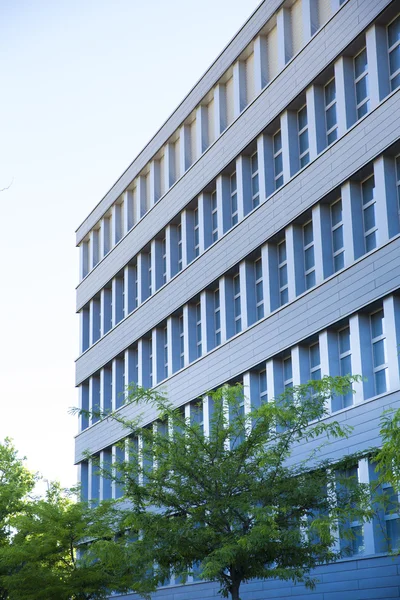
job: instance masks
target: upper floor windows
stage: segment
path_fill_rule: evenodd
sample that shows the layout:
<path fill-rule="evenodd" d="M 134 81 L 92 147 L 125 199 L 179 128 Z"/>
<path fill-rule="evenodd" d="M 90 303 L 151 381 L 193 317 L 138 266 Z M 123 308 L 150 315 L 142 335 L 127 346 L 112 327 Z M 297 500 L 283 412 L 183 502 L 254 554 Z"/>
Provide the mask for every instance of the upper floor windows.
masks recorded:
<path fill-rule="evenodd" d="M 258 320 L 264 317 L 264 308 L 263 285 L 263 281 L 262 262 L 261 257 L 255 261 L 254 265 L 255 277 L 255 288 L 256 310 L 256 319 Z"/>
<path fill-rule="evenodd" d="M 194 216 L 194 251 L 195 257 L 199 256 L 200 252 L 200 233 L 199 214 L 198 207 L 195 208 L 193 218 Z"/>
<path fill-rule="evenodd" d="M 198 302 L 195 309 L 196 311 L 196 354 L 197 358 L 201 356 L 202 354 L 202 339 L 201 316 L 201 304 L 202 303 Z"/>
<path fill-rule="evenodd" d="M 286 241 L 284 240 L 277 245 L 278 262 L 278 273 L 279 295 L 280 306 L 284 305 L 289 301 L 288 292 L 288 277 L 287 262 Z"/>
<path fill-rule="evenodd" d="M 221 344 L 221 321 L 220 298 L 220 294 L 219 288 L 214 291 L 214 295 L 213 299 L 214 303 L 214 345 L 217 346 Z"/>
<path fill-rule="evenodd" d="M 241 309 L 240 286 L 240 278 L 239 273 L 233 277 L 233 289 L 234 311 L 234 329 L 235 333 L 240 333 L 241 329 L 242 329 L 241 324 Z"/>
<path fill-rule="evenodd" d="M 183 266 L 183 253 L 182 232 L 182 226 L 180 221 L 177 227 L 177 235 L 178 255 L 178 262 L 177 266 L 178 268 L 178 272 L 182 270 Z"/>
<path fill-rule="evenodd" d="M 218 210 L 216 190 L 214 190 L 211 195 L 211 212 L 212 234 L 212 242 L 214 242 L 218 240 Z"/>
<path fill-rule="evenodd" d="M 392 91 L 396 89 L 400 86 L 400 14 L 388 25 L 388 46 L 389 60 L 390 82 Z"/>
<path fill-rule="evenodd" d="M 367 252 L 377 247 L 377 232 L 375 208 L 376 206 L 375 193 L 375 187 L 374 176 L 372 175 L 361 183 L 362 204 L 363 214 L 363 222 L 365 246 L 365 251 Z"/>
<path fill-rule="evenodd" d="M 317 342 L 309 347 L 310 374 L 309 379 L 315 381 L 321 379 L 321 365 L 320 354 L 319 343 Z"/>
<path fill-rule="evenodd" d="M 298 112 L 297 115 L 298 135 L 299 153 L 300 168 L 301 168 L 308 164 L 309 160 L 310 160 L 309 149 L 308 124 L 307 107 L 305 104 Z"/>
<path fill-rule="evenodd" d="M 179 317 L 178 321 L 179 343 L 179 368 L 183 368 L 185 366 L 184 337 L 184 324 L 183 315 L 182 313 Z"/>
<path fill-rule="evenodd" d="M 257 207 L 260 203 L 259 188 L 259 173 L 258 160 L 258 156 L 257 152 L 252 154 L 250 159 L 251 165 L 251 182 L 252 204 L 253 208 Z"/>
<path fill-rule="evenodd" d="M 343 228 L 342 205 L 341 199 L 340 199 L 330 205 L 332 240 L 333 262 L 334 272 L 336 272 L 344 267 L 344 243 Z"/>
<path fill-rule="evenodd" d="M 161 243 L 162 247 L 162 280 L 163 284 L 165 284 L 167 280 L 167 250 L 166 237 L 164 236 Z"/>
<path fill-rule="evenodd" d="M 278 130 L 273 137 L 273 143 L 274 177 L 274 184 L 275 190 L 282 186 L 284 181 L 283 176 L 283 164 L 282 143 L 281 130 Z"/>
<path fill-rule="evenodd" d="M 314 247 L 314 243 L 313 228 L 312 219 L 303 226 L 303 240 L 304 262 L 305 284 L 305 288 L 309 289 L 316 284 L 315 263 Z"/>
<path fill-rule="evenodd" d="M 348 326 L 338 331 L 339 368 L 339 375 L 343 376 L 352 374 L 351 357 L 350 334 L 350 329 Z M 352 405 L 353 401 L 353 395 L 351 390 L 349 390 L 346 395 L 339 398 L 340 403 L 337 409 L 344 408 Z"/>
<path fill-rule="evenodd" d="M 400 211 L 400 155 L 398 155 L 395 160 L 396 162 L 396 179 L 397 195 L 399 211 Z"/>
<path fill-rule="evenodd" d="M 286 356 L 283 360 L 283 384 L 284 390 L 288 389 L 293 387 L 293 377 L 292 364 L 292 360 L 291 356 Z"/>
<path fill-rule="evenodd" d="M 365 47 L 354 59 L 354 70 L 356 102 L 357 119 L 359 119 L 366 114 L 370 110 L 369 91 L 368 71 L 367 54 Z"/>
<path fill-rule="evenodd" d="M 337 139 L 338 135 L 337 115 L 336 88 L 335 83 L 335 79 L 333 78 L 325 85 L 324 90 L 325 114 L 325 121 L 327 141 L 327 145 L 329 145 Z"/>

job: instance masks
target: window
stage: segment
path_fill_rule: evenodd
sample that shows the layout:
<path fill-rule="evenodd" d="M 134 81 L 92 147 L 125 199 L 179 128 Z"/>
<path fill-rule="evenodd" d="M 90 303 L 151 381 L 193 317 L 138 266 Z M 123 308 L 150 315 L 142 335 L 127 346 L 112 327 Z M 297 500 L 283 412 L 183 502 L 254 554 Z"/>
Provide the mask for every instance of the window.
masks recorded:
<path fill-rule="evenodd" d="M 359 119 L 366 114 L 370 110 L 369 91 L 368 72 L 368 68 L 366 48 L 364 48 L 354 59 L 354 66 L 355 88 L 356 101 L 357 119 Z"/>
<path fill-rule="evenodd" d="M 150 338 L 148 342 L 149 346 L 149 352 L 148 354 L 149 362 L 148 366 L 149 370 L 149 387 L 152 387 L 153 385 L 153 374 L 152 355 L 152 339 Z"/>
<path fill-rule="evenodd" d="M 251 157 L 250 162 L 251 160 L 251 180 L 252 200 L 252 204 L 253 208 L 258 206 L 260 202 L 259 191 L 259 177 L 258 158 L 257 151 Z"/>
<path fill-rule="evenodd" d="M 202 341 L 201 320 L 201 304 L 199 301 L 196 305 L 196 339 L 197 357 L 200 357 L 202 354 Z"/>
<path fill-rule="evenodd" d="M 320 354 L 319 343 L 314 343 L 316 344 L 311 345 L 309 349 L 310 373 L 310 380 L 316 381 L 321 379 L 321 373 Z"/>
<path fill-rule="evenodd" d="M 336 272 L 344 267 L 344 244 L 343 229 L 342 206 L 342 202 L 340 198 L 330 206 L 332 241 L 333 263 L 334 272 Z"/>
<path fill-rule="evenodd" d="M 199 219 L 199 214 L 198 209 L 197 207 L 194 211 L 194 249 L 195 257 L 198 257 L 200 252 L 200 240 Z"/>
<path fill-rule="evenodd" d="M 151 252 L 149 252 L 148 255 L 148 296 L 151 296 L 152 292 L 152 269 Z"/>
<path fill-rule="evenodd" d="M 382 490 L 385 496 L 384 507 L 387 540 L 390 551 L 398 550 L 400 546 L 400 529 L 399 506 L 399 497 L 390 484 L 382 484 Z"/>
<path fill-rule="evenodd" d="M 273 143 L 274 165 L 274 174 L 275 190 L 283 185 L 283 167 L 282 144 L 281 132 L 282 131 L 278 130 L 273 137 Z"/>
<path fill-rule="evenodd" d="M 313 227 L 311 220 L 303 226 L 303 244 L 304 258 L 305 280 L 305 287 L 307 290 L 314 286 L 316 282 L 315 271 L 314 243 L 313 236 Z"/>
<path fill-rule="evenodd" d="M 236 171 L 230 177 L 230 197 L 231 219 L 231 227 L 238 223 L 238 213 L 237 190 L 237 186 Z"/>
<path fill-rule="evenodd" d="M 393 92 L 400 84 L 400 14 L 388 25 L 388 43 L 389 65 L 391 89 Z"/>
<path fill-rule="evenodd" d="M 178 271 L 179 273 L 182 269 L 183 263 L 182 259 L 183 255 L 182 246 L 182 227 L 180 222 L 177 227 L 177 234 L 178 254 Z"/>
<path fill-rule="evenodd" d="M 284 388 L 285 390 L 293 387 L 292 361 L 291 356 L 287 356 L 283 361 L 283 380 Z"/>
<path fill-rule="evenodd" d="M 233 284 L 234 306 L 234 323 L 235 333 L 239 333 L 241 330 L 241 310 L 240 287 L 240 282 L 239 273 L 233 277 Z"/>
<path fill-rule="evenodd" d="M 324 89 L 325 111 L 325 118 L 327 141 L 327 145 L 329 145 L 337 139 L 338 135 L 338 131 L 336 105 L 336 94 L 335 79 L 333 78 L 325 85 Z"/>
<path fill-rule="evenodd" d="M 375 206 L 376 202 L 374 196 L 375 185 L 374 180 L 374 176 L 370 176 L 369 178 L 363 181 L 361 185 L 363 214 L 363 222 L 365 245 L 366 252 L 374 249 L 377 245 L 377 231 L 375 211 Z"/>
<path fill-rule="evenodd" d="M 217 201 L 216 190 L 214 190 L 211 195 L 211 207 L 212 215 L 211 213 L 212 221 L 212 242 L 214 242 L 218 240 L 218 214 Z"/>
<path fill-rule="evenodd" d="M 163 284 L 165 284 L 167 280 L 167 259 L 166 242 L 166 238 L 165 235 L 162 241 L 162 276 Z"/>
<path fill-rule="evenodd" d="M 266 369 L 265 369 L 259 372 L 259 397 L 260 405 L 264 403 L 268 402 L 267 383 L 267 376 Z"/>
<path fill-rule="evenodd" d="M 278 252 L 278 271 L 279 291 L 280 307 L 288 302 L 288 281 L 287 262 L 286 243 L 287 242 L 283 241 L 278 244 L 277 248 Z"/>
<path fill-rule="evenodd" d="M 197 425 L 200 429 L 203 434 L 204 430 L 204 419 L 203 404 L 202 400 L 195 400 L 190 403 L 190 417 L 191 423 Z"/>
<path fill-rule="evenodd" d="M 164 378 L 168 378 L 168 336 L 167 327 L 165 327 L 163 331 L 164 337 L 163 353 L 164 369 Z"/>
<path fill-rule="evenodd" d="M 138 271 L 137 264 L 135 264 L 134 269 L 134 277 L 133 275 L 134 281 L 134 308 L 137 308 L 138 304 Z"/>
<path fill-rule="evenodd" d="M 305 105 L 297 112 L 298 132 L 299 154 L 300 169 L 308 164 L 310 159 L 309 154 L 308 122 L 307 113 L 307 106 Z"/>
<path fill-rule="evenodd" d="M 384 314 L 382 309 L 370 315 L 371 332 L 372 348 L 375 389 L 375 394 L 381 394 L 387 391 L 387 375 L 386 352 L 386 343 L 384 325 Z"/>
<path fill-rule="evenodd" d="M 358 520 L 347 522 L 347 524 L 340 527 L 341 543 L 341 547 L 345 554 L 353 556 L 363 554 L 365 550 L 364 539 L 364 533 L 362 524 Z M 359 470 L 357 465 L 349 468 L 342 474 L 346 479 L 353 480 L 352 489 L 359 481 Z M 352 536 L 349 540 L 344 534 L 343 536 L 344 531 L 350 529 Z M 339 491 L 343 484 L 339 483 Z M 346 497 L 346 487 L 343 491 Z"/>
<path fill-rule="evenodd" d="M 219 289 L 214 291 L 214 324 L 215 342 L 215 346 L 221 345 L 221 325 L 220 304 L 220 300 Z"/>
<path fill-rule="evenodd" d="M 343 376 L 352 374 L 351 359 L 350 334 L 350 330 L 348 326 L 338 331 L 339 362 L 339 374 Z M 349 392 L 345 395 L 340 398 L 341 403 L 338 409 L 347 407 L 353 405 L 353 395 L 350 389 Z"/>
<path fill-rule="evenodd" d="M 180 353 L 180 368 L 183 368 L 185 365 L 184 343 L 184 329 L 183 320 L 183 316 L 182 313 L 179 317 L 179 333 Z"/>
<path fill-rule="evenodd" d="M 264 318 L 264 312 L 263 289 L 263 283 L 262 264 L 261 257 L 255 261 L 254 265 L 255 273 L 255 287 L 256 309 L 256 319 L 258 320 Z"/>

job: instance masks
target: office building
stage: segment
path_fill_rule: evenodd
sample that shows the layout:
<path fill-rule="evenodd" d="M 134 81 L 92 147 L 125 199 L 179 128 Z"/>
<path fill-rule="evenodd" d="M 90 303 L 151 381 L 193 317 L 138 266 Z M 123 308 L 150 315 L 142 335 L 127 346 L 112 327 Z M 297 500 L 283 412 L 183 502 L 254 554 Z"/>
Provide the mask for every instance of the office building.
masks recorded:
<path fill-rule="evenodd" d="M 82 408 L 119 409 L 123 403 L 125 385 L 132 381 L 144 386 L 165 389 L 170 400 L 190 417 L 193 401 L 226 382 L 242 381 L 247 391 L 244 409 L 278 395 L 288 386 L 330 374 L 362 373 L 366 379 L 354 386 L 356 394 L 334 399 L 329 407 L 336 420 L 355 427 L 351 436 L 328 447 L 331 456 L 338 456 L 379 444 L 379 419 L 386 406 L 400 407 L 399 351 L 400 327 L 400 2 L 386 0 L 264 0 L 183 101 L 77 230 L 81 276 L 77 291 L 77 308 L 81 318 L 81 352 L 76 364 L 76 378 Z M 351 523 L 354 534 L 350 557 L 319 569 L 320 583 L 314 592 L 274 580 L 243 585 L 243 600 L 271 597 L 324 600 L 400 597 L 400 577 L 397 562 L 387 555 L 387 535 L 395 547 L 400 545 L 399 515 L 388 513 L 368 524 Z M 88 449 L 106 465 L 122 452 L 115 444 L 125 435 L 118 423 L 82 418 L 75 446 L 84 496 L 90 499 L 118 497 L 121 491 L 99 475 L 82 453 Z M 217 584 L 192 582 L 183 587 L 173 580 L 154 595 L 154 599 L 215 598 Z M 356 469 L 360 481 L 368 482 L 375 476 L 373 467 L 363 458 Z M 208 426 L 208 400 L 205 396 L 202 416 L 205 432 Z M 147 406 L 143 415 L 148 424 L 156 417 Z M 136 408 L 122 409 L 133 417 Z"/>

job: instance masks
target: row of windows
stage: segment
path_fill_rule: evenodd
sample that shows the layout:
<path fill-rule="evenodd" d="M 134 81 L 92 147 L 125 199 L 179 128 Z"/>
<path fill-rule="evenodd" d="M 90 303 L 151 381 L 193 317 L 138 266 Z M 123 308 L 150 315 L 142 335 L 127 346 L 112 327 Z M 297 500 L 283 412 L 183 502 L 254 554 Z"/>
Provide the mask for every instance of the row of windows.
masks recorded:
<path fill-rule="evenodd" d="M 398 214 L 400 205 L 400 157 L 385 156 L 378 159 L 335 192 L 330 193 L 329 200 L 313 207 L 254 253 L 223 279 L 225 304 L 232 303 L 234 327 L 228 327 L 223 339 L 239 332 L 296 297 L 383 243 L 400 230 L 399 220 L 396 228 L 381 218 L 385 214 L 389 215 Z M 144 252 L 139 255 L 88 304 L 81 313 L 82 352 L 88 348 L 134 310 L 187 264 L 189 256 L 194 258 L 197 238 L 205 235 L 205 219 L 199 220 L 199 212 L 205 216 L 208 204 L 209 221 L 214 211 L 212 199 L 203 197 L 192 210 L 185 213 L 185 228 L 180 222 L 173 225 Z M 219 308 L 220 284 L 217 280 L 207 292 L 215 290 L 216 315 L 215 320 L 215 345 L 220 344 L 221 334 Z M 196 358 L 213 347 L 209 343 L 204 348 L 198 341 Z M 200 333 L 201 308 L 198 312 L 198 332 Z M 247 298 L 245 307 L 241 294 L 245 289 Z M 191 300 L 200 307 L 200 298 Z M 375 181 L 380 183 L 376 190 Z"/>
<path fill-rule="evenodd" d="M 347 408 L 353 404 L 386 392 L 399 384 L 399 367 L 397 356 L 396 325 L 400 318 L 400 302 L 398 296 L 391 296 L 383 301 L 339 323 L 268 360 L 240 378 L 248 390 L 249 403 L 255 406 L 277 396 L 289 387 L 312 380 L 319 380 L 324 374 L 341 375 L 363 373 L 365 381 L 355 386 L 355 394 L 349 392 L 345 397 L 333 397 L 330 408 L 332 412 Z M 200 355 L 204 342 L 203 331 L 212 336 L 211 345 L 218 346 L 222 341 L 222 314 L 219 289 L 215 289 L 207 299 L 209 313 L 205 315 L 209 326 L 203 328 L 200 304 L 186 307 L 184 313 L 169 318 L 166 325 L 159 326 L 120 355 L 81 385 L 81 407 L 86 410 L 100 408 L 105 411 L 117 409 L 124 403 L 126 386 L 132 382 L 147 387 L 155 386 L 185 366 L 188 352 L 193 359 Z M 238 294 L 234 277 L 231 283 L 233 299 L 230 328 L 233 334 L 241 330 L 241 307 L 234 304 Z M 82 416 L 81 430 L 98 421 L 98 416 L 94 415 L 89 423 L 88 417 Z"/>
<path fill-rule="evenodd" d="M 144 215 L 154 203 L 158 201 L 171 186 L 214 140 L 204 133 L 207 129 L 200 120 L 197 128 L 195 115 L 193 122 L 182 127 L 178 138 L 168 143 L 162 152 L 131 185 L 106 214 L 81 244 L 81 278 L 85 277 L 90 271 L 111 249 Z M 321 88 L 320 83 L 316 87 L 315 108 L 319 115 L 323 109 L 325 115 L 324 134 L 320 134 L 324 139 L 317 140 L 318 152 L 337 139 L 338 135 L 369 111 L 371 107 L 369 94 L 368 49 L 364 47 L 354 58 L 351 70 L 354 83 L 354 92 L 346 87 L 337 101 L 341 104 L 346 101 L 346 110 L 349 115 L 354 111 L 354 117 L 348 116 L 340 133 L 338 123 L 335 76 L 340 61 L 335 62 L 335 68 L 330 68 L 334 76 Z M 274 190 L 278 188 L 300 168 L 304 167 L 313 157 L 310 152 L 309 125 L 310 116 L 308 107 L 304 104 L 297 112 L 297 165 L 292 165 L 289 173 L 284 175 L 282 144 L 282 133 L 280 129 L 273 133 Z M 390 81 L 381 97 L 400 86 L 400 52 L 399 48 L 400 30 L 400 15 L 389 24 L 387 31 L 386 57 L 389 61 L 388 75 Z M 252 183 L 253 208 L 259 203 L 258 165 L 256 159 L 251 161 L 251 169 L 254 176 Z M 227 90 L 233 90 L 233 84 L 225 83 L 222 97 L 226 99 L 218 111 L 229 106 Z M 235 213 L 235 182 L 233 178 L 232 183 L 232 226 L 239 218 Z M 207 143 L 201 142 L 201 149 L 196 157 L 196 141 L 199 136 L 207 136 Z M 208 105 L 200 107 L 208 112 L 217 110 L 214 98 Z M 254 68 L 254 61 L 249 58 L 244 62 L 245 68 Z M 225 124 L 218 133 L 218 136 L 230 122 L 220 118 L 220 122 Z M 346 80 L 348 80 L 348 66 L 347 61 L 343 67 Z M 271 49 L 267 44 L 264 49 L 271 55 Z M 246 79 L 238 76 L 238 84 Z M 378 53 L 382 53 L 382 48 L 378 48 Z M 318 91 L 323 88 L 322 96 Z M 302 0 L 297 0 L 296 4 L 300 4 Z M 267 36 L 272 35 L 273 29 Z"/>

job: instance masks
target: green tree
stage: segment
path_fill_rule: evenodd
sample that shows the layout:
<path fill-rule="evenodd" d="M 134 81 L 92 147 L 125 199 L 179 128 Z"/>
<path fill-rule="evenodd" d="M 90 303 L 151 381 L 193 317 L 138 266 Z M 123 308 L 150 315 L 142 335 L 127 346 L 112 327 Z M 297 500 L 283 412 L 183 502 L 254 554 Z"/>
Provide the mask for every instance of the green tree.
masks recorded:
<path fill-rule="evenodd" d="M 139 565 L 140 576 L 132 577 L 127 585 L 144 596 L 168 579 L 172 573 L 185 580 L 189 574 L 219 583 L 221 596 L 239 600 L 240 584 L 255 578 L 265 579 L 276 578 L 304 583 L 312 589 L 317 581 L 309 573 L 316 565 L 337 559 L 340 555 L 335 542 L 339 530 L 346 532 L 346 523 L 355 519 L 362 521 L 371 517 L 368 489 L 346 476 L 346 469 L 354 463 L 354 456 L 335 463 L 321 458 L 321 450 L 330 440 L 347 436 L 350 430 L 328 417 L 327 404 L 333 395 L 344 395 L 357 377 L 326 378 L 289 389 L 275 401 L 268 402 L 246 414 L 242 411 L 243 389 L 239 386 L 225 386 L 211 394 L 209 433 L 204 435 L 202 424 L 195 419 L 187 420 L 179 409 L 175 409 L 161 393 L 132 387 L 129 401 L 139 405 L 150 404 L 157 413 L 155 426 L 142 427 L 140 418 L 132 421 L 117 414 L 100 416 L 118 420 L 126 428 L 130 441 L 129 460 L 114 465 L 113 477 L 125 490 L 125 498 L 131 501 L 129 509 L 121 511 L 120 529 L 131 533 L 132 543 L 120 548 L 119 564 Z M 304 447 L 310 442 L 313 449 L 305 454 Z"/>
<path fill-rule="evenodd" d="M 380 483 L 390 483 L 397 492 L 400 492 L 400 409 L 395 411 L 388 410 L 383 413 L 381 420 L 381 427 L 380 432 L 382 440 L 382 446 L 376 455 L 375 459 Z"/>

